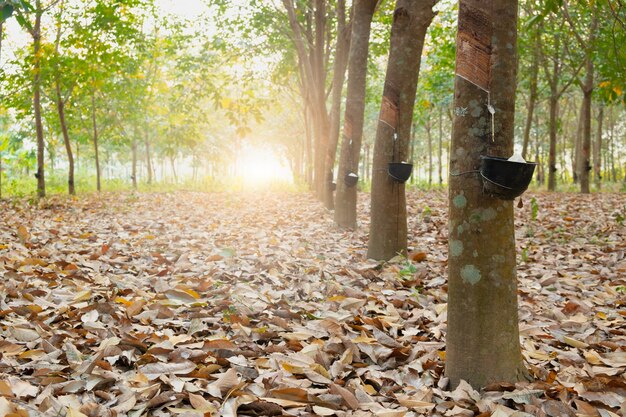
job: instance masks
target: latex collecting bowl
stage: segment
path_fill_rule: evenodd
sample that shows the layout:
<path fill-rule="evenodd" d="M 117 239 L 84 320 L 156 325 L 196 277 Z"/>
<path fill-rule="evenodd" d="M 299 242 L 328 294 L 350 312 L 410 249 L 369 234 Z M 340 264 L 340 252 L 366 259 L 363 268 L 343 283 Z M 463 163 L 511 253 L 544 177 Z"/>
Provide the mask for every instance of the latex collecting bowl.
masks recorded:
<path fill-rule="evenodd" d="M 392 162 L 388 164 L 388 174 L 393 180 L 401 183 L 405 183 L 410 177 L 412 172 L 413 164 L 408 163 L 404 162 Z"/>
<path fill-rule="evenodd" d="M 481 156 L 481 165 L 480 172 L 483 183 L 483 191 L 490 196 L 505 200 L 511 200 L 521 195 L 528 187 L 532 179 L 537 162 L 522 162 L 510 161 L 505 158 L 486 156 Z"/>
<path fill-rule="evenodd" d="M 344 182 L 347 187 L 354 187 L 358 182 L 359 177 L 356 173 L 350 172 L 346 174 L 344 178 Z"/>

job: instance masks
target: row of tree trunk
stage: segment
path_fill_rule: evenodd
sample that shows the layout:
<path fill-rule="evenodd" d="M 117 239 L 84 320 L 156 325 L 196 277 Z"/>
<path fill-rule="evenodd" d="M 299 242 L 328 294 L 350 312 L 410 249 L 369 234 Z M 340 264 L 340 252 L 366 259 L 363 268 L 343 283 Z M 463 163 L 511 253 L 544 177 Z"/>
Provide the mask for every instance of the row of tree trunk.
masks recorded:
<path fill-rule="evenodd" d="M 469 173 L 476 172 L 483 155 L 506 157 L 512 155 L 517 60 L 516 51 L 517 0 L 462 0 L 460 5 L 453 131 L 450 154 L 449 209 L 449 286 L 446 373 L 454 387 L 463 379 L 478 388 L 499 381 L 517 382 L 527 377 L 522 361 L 518 329 L 515 244 L 512 202 L 485 195 L 480 177 Z M 422 49 L 426 31 L 434 16 L 432 8 L 437 0 L 397 0 L 393 18 L 389 57 L 375 142 L 372 168 L 371 219 L 368 252 L 368 258 L 386 260 L 407 252 L 406 204 L 404 183 L 392 180 L 387 172 L 388 163 L 408 161 L 415 97 Z M 370 25 L 376 4 L 374 0 L 355 0 L 348 68 L 348 85 L 335 204 L 335 223 L 342 228 L 356 228 L 356 185 L 344 180 L 357 175 L 363 125 L 365 82 Z M 291 1 L 283 0 L 288 11 L 301 61 L 305 107 L 311 112 L 317 134 L 315 151 L 325 156 L 325 164 L 315 163 L 315 191 L 330 207 L 332 173 L 330 164 L 334 150 L 327 147 L 332 142 L 319 99 L 322 95 L 319 85 L 307 79 L 316 60 L 304 54 L 304 41 L 298 39 L 297 23 Z M 530 96 L 536 101 L 536 82 Z M 526 125 L 525 138 L 529 137 L 530 124 Z M 344 23 L 339 18 L 338 29 Z M 321 0 L 315 2 L 319 8 Z"/>
<path fill-rule="evenodd" d="M 283 0 L 289 21 L 298 58 L 305 117 L 311 137 L 307 140 L 308 148 L 313 151 L 313 191 L 329 210 L 334 208 L 334 220 L 339 227 L 352 229 L 357 226 L 357 180 L 363 132 L 368 54 L 371 25 L 379 0 L 354 0 L 351 22 L 346 24 L 345 0 L 336 2 L 337 30 L 330 113 L 326 106 L 326 69 L 323 63 L 328 62 L 326 38 L 322 35 L 327 31 L 326 4 L 325 0 L 313 0 L 313 8 L 304 10 L 305 18 L 299 20 L 295 3 L 290 0 Z M 388 64 L 380 118 L 377 129 L 372 170 L 372 215 L 369 256 L 378 259 L 388 259 L 399 253 L 406 253 L 407 243 L 405 189 L 404 184 L 393 180 L 387 174 L 388 162 L 408 161 L 414 103 L 422 50 L 427 29 L 434 16 L 433 7 L 437 0 L 404 1 L 398 0 L 394 11 Z M 348 74 L 346 101 L 336 184 L 333 182 L 335 159 L 338 143 L 342 89 L 347 62 Z M 336 196 L 333 200 L 333 190 L 336 185 Z"/>

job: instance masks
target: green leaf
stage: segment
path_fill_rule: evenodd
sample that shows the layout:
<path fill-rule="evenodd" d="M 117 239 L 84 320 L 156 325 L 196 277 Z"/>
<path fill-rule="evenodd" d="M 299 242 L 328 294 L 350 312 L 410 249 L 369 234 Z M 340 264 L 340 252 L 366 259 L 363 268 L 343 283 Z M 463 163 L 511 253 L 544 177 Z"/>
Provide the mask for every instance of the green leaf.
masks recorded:
<path fill-rule="evenodd" d="M 19 3 L 21 7 L 25 10 L 30 12 L 34 12 L 35 10 L 35 9 L 28 1 L 24 0 L 18 0 L 17 3 Z"/>
<path fill-rule="evenodd" d="M 7 4 L 2 5 L 2 7 L 0 15 L 0 22 L 4 22 L 5 21 L 12 16 L 12 15 L 14 11 L 14 6 L 9 3 L 5 3 Z"/>
<path fill-rule="evenodd" d="M 536 25 L 538 23 L 542 21 L 545 17 L 545 16 L 543 13 L 532 16 L 525 24 L 526 29 L 529 29 Z"/>
<path fill-rule="evenodd" d="M 21 27 L 26 28 L 29 30 L 32 30 L 32 26 L 31 25 L 22 15 L 18 14 L 14 16 L 16 17 L 15 18 Z"/>

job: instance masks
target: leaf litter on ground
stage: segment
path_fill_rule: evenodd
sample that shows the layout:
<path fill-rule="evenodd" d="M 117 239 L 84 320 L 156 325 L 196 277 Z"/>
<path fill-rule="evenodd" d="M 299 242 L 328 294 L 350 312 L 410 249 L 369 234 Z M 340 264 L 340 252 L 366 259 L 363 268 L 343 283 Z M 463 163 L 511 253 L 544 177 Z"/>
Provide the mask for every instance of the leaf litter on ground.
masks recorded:
<path fill-rule="evenodd" d="M 446 319 L 447 199 L 444 191 L 408 193 L 410 256 L 383 263 L 366 259 L 369 196 L 359 195 L 359 228 L 353 232 L 337 230 L 328 211 L 306 194 L 212 194 L 190 193 L 91 196 L 79 199 L 54 197 L 35 204 L 20 200 L 0 201 L 0 416 L 247 416 L 284 415 L 309 416 L 625 416 L 626 406 L 626 228 L 623 223 L 626 212 L 623 195 L 609 194 L 582 195 L 530 193 L 531 203 L 516 211 L 521 342 L 524 359 L 534 382 L 493 384 L 478 392 L 464 382 L 452 391 L 444 374 Z"/>

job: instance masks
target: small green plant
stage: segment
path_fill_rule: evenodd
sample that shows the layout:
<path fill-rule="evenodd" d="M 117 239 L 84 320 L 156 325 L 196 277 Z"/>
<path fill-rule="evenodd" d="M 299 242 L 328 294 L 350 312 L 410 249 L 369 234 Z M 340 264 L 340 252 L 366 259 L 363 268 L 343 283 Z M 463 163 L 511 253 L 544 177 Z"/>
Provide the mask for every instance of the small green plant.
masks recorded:
<path fill-rule="evenodd" d="M 528 248 L 523 248 L 521 254 L 521 258 L 524 263 L 527 263 L 529 259 L 529 252 Z"/>
<path fill-rule="evenodd" d="M 533 221 L 537 220 L 539 208 L 539 206 L 535 197 L 532 197 L 530 201 L 531 209 L 531 218 Z"/>
<path fill-rule="evenodd" d="M 419 287 L 413 287 L 411 292 L 411 296 L 417 300 L 419 301 L 419 298 L 422 293 L 424 289 L 422 286 L 417 286 Z"/>
<path fill-rule="evenodd" d="M 432 211 L 430 207 L 429 206 L 425 206 L 422 212 L 423 217 L 430 217 L 432 215 Z"/>
<path fill-rule="evenodd" d="M 231 305 L 230 305 L 222 311 L 223 317 L 225 321 L 230 321 L 232 316 L 236 316 L 238 312 L 237 308 L 235 306 Z"/>
<path fill-rule="evenodd" d="M 400 278 L 405 279 L 409 277 L 411 277 L 417 272 L 417 268 L 408 260 L 406 260 L 405 264 L 402 269 L 401 268 L 399 272 Z"/>
<path fill-rule="evenodd" d="M 617 286 L 616 289 L 616 291 L 621 293 L 626 294 L 626 286 Z"/>

